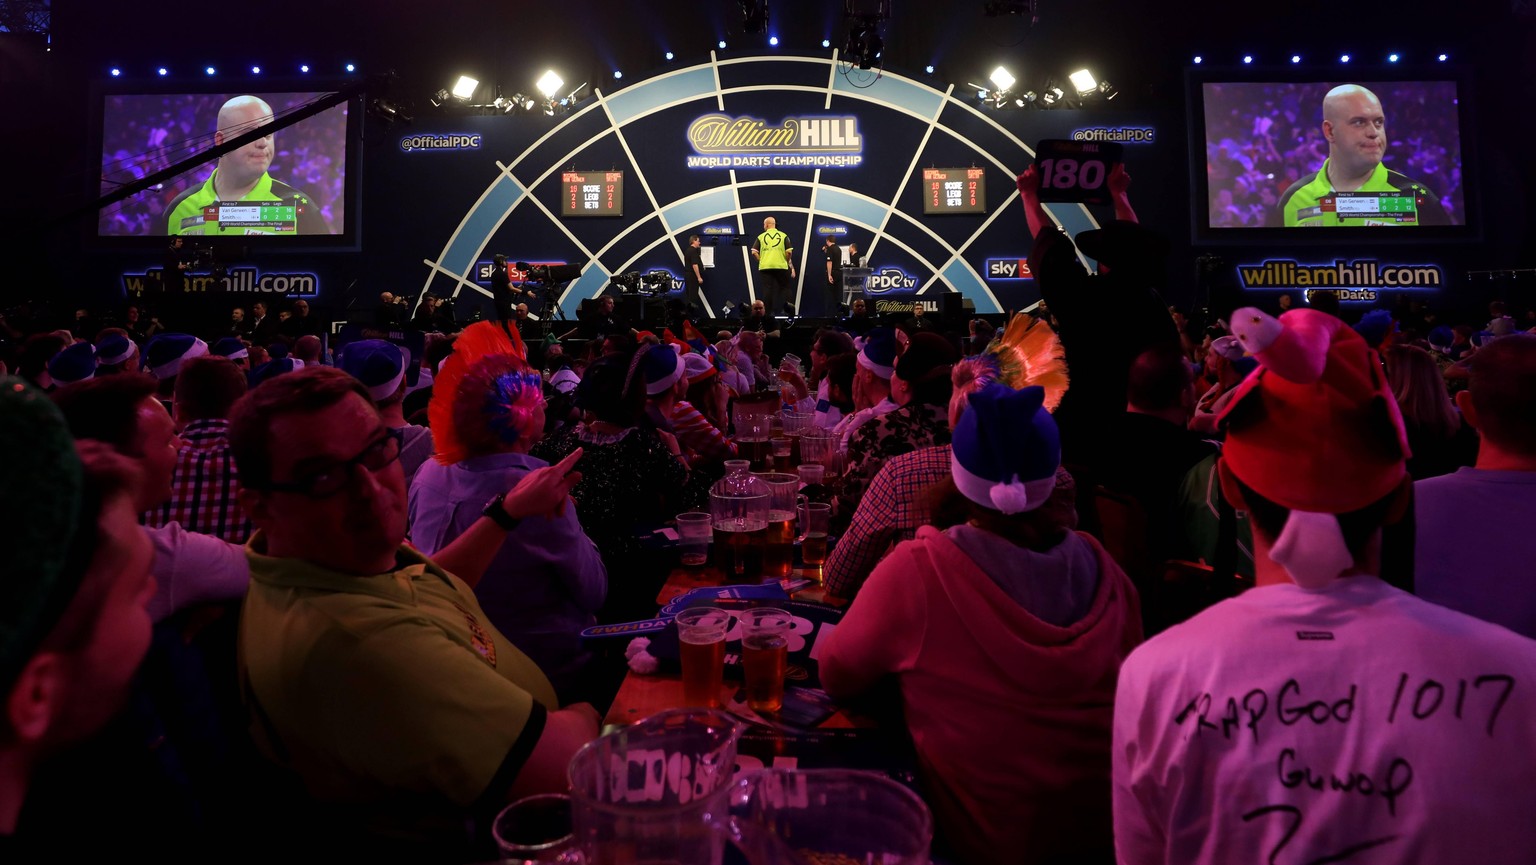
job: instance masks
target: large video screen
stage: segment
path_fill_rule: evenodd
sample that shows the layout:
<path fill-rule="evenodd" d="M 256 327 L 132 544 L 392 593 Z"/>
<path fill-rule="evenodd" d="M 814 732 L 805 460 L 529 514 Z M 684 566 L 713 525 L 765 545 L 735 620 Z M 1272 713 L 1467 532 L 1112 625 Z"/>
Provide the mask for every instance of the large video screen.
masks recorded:
<path fill-rule="evenodd" d="M 100 211 L 98 235 L 116 237 L 168 235 L 339 235 L 346 226 L 347 104 L 343 103 L 204 164 Z M 324 95 L 310 92 L 211 94 L 107 94 L 102 123 L 102 189 L 105 193 L 167 167 L 201 150 L 272 122 Z"/>
<path fill-rule="evenodd" d="M 1208 229 L 1305 227 L 1343 229 L 1392 227 L 1406 229 L 1467 225 L 1467 212 L 1463 176 L 1460 108 L 1456 81 L 1334 81 L 1326 82 L 1232 82 L 1203 84 Z"/>

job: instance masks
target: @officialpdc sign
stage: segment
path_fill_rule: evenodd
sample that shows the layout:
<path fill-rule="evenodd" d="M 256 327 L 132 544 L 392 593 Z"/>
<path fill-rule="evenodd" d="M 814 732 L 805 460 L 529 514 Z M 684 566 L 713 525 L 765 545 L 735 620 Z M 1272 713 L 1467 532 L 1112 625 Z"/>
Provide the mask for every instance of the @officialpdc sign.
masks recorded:
<path fill-rule="evenodd" d="M 1042 140 L 1036 148 L 1035 168 L 1040 178 L 1039 197 L 1041 201 L 1089 204 L 1104 204 L 1109 203 L 1108 176 L 1121 161 L 1123 146 L 1113 142 L 1053 140 Z"/>

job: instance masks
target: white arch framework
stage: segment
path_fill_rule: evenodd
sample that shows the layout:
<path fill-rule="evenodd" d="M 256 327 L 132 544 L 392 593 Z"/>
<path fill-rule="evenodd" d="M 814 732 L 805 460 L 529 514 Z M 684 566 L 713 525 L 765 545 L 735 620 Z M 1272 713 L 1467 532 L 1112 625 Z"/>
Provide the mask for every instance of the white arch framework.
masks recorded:
<path fill-rule="evenodd" d="M 838 53 L 828 57 L 762 56 L 721 60 L 712 51 L 709 63 L 666 72 L 612 95 L 595 89 L 595 99 L 538 138 L 510 163 L 496 162 L 498 173 L 448 238 L 436 260 L 425 258 L 424 294 L 439 275 L 456 279 L 455 296 L 465 289 L 490 294 L 472 279 L 472 270 L 494 234 L 525 200 L 554 224 L 590 263 L 559 299 L 568 314 L 578 300 L 599 294 L 612 274 L 625 272 L 639 259 L 666 242 L 681 256 L 676 235 L 685 225 L 671 226 L 666 213 L 677 206 L 718 194 L 723 186 L 701 191 L 670 202 L 658 201 L 624 136 L 624 125 L 678 106 L 711 98 L 724 111 L 724 96 L 763 91 L 825 93 L 828 108 L 834 95 L 861 100 L 911 117 L 927 125 L 922 141 L 889 201 L 880 201 L 843 187 L 822 182 L 819 169 L 810 181 L 738 181 L 735 170 L 728 172 L 734 210 L 690 214 L 690 225 L 734 216 L 741 233 L 747 213 L 769 211 L 831 218 L 857 225 L 874 233 L 869 252 L 886 239 L 918 261 L 930 273 L 918 293 L 927 293 L 957 265 L 965 282 L 979 311 L 1000 311 L 1000 305 L 984 279 L 964 260 L 963 253 L 1018 196 L 1014 190 L 964 242 L 957 245 L 945 241 L 926 224 L 895 207 L 933 133 L 939 132 L 962 142 L 1006 174 L 1017 173 L 997 156 L 937 122 L 946 107 L 953 105 L 973 114 L 1017 146 L 1023 157 L 1033 158 L 1033 150 L 993 119 L 953 94 L 953 86 L 941 92 L 920 81 L 888 73 L 879 80 L 889 82 L 886 88 L 838 88 Z M 528 193 L 578 154 L 610 134 L 615 136 L 632 164 L 636 180 L 661 225 L 661 235 L 612 271 L 600 264 L 603 255 L 651 219 L 636 219 L 596 251 L 588 247 L 536 196 Z M 760 62 L 823 64 L 830 70 L 826 88 L 801 85 L 750 85 L 722 88 L 719 67 Z M 527 183 L 517 178 L 516 169 L 556 133 L 593 111 L 602 111 L 609 125 L 557 159 L 543 161 L 543 169 Z M 766 185 L 809 187 L 812 205 L 740 208 L 740 189 Z M 949 257 L 943 263 L 931 261 L 886 231 L 892 216 L 937 242 Z M 1098 226 L 1091 213 L 1082 205 L 1047 205 L 1047 211 L 1058 227 L 1079 231 Z M 883 210 L 879 225 L 855 215 L 816 207 L 823 191 Z M 898 100 L 903 97 L 936 105 L 926 115 Z M 624 117 L 616 115 L 613 103 L 623 100 Z M 706 72 L 711 86 L 696 86 Z"/>

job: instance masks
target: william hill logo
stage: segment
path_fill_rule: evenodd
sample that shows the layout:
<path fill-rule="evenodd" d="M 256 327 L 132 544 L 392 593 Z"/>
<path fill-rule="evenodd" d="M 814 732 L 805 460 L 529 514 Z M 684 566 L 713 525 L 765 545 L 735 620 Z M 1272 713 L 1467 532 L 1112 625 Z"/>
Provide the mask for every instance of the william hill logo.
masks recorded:
<path fill-rule="evenodd" d="M 862 139 L 858 131 L 857 118 L 850 116 L 785 118 L 778 126 L 769 126 L 766 121 L 746 116 L 736 117 L 720 114 L 711 114 L 695 118 L 688 130 L 688 140 L 696 152 L 702 154 L 741 153 L 856 153 L 862 151 Z"/>
<path fill-rule="evenodd" d="M 1444 280 L 1443 269 L 1436 265 L 1407 265 L 1385 264 L 1375 260 L 1358 260 L 1350 262 L 1340 259 L 1331 264 L 1301 264 L 1294 260 L 1267 260 L 1257 265 L 1240 265 L 1237 270 L 1244 289 L 1291 289 L 1328 288 L 1351 289 L 1430 289 L 1442 287 Z"/>

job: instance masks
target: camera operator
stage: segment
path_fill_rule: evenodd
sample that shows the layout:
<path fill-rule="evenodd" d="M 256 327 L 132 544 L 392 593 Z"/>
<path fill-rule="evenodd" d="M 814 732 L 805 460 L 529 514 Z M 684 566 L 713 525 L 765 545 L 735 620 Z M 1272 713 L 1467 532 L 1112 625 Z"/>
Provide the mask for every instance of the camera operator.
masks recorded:
<path fill-rule="evenodd" d="M 164 254 L 161 275 L 162 295 L 178 295 L 183 293 L 185 284 L 185 274 L 191 267 L 189 256 L 191 250 L 184 249 L 184 239 L 180 236 L 174 236 Z"/>

